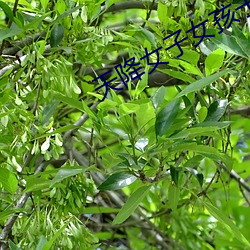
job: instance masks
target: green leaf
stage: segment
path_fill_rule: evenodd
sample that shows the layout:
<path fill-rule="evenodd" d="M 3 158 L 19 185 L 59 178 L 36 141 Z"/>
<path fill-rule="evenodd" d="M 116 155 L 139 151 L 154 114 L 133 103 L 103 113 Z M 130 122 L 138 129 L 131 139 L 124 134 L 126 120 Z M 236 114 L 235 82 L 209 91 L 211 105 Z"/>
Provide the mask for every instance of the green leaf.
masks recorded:
<path fill-rule="evenodd" d="M 172 147 L 171 151 L 172 153 L 186 150 L 196 152 L 215 161 L 222 160 L 228 167 L 228 165 L 231 166 L 230 159 L 232 159 L 225 154 L 219 152 L 216 148 L 205 145 L 197 145 L 196 143 L 192 142 L 193 143 L 182 144 L 184 145 L 179 145 L 177 144 L 176 146 Z"/>
<path fill-rule="evenodd" d="M 40 1 L 43 8 L 46 9 L 49 2 L 49 0 L 42 0 Z"/>
<path fill-rule="evenodd" d="M 166 24 L 168 19 L 167 14 L 167 7 L 165 3 L 159 2 L 158 4 L 157 11 L 158 17 L 160 21 L 162 24 Z"/>
<path fill-rule="evenodd" d="M 194 156 L 185 162 L 184 167 L 187 168 L 185 167 L 189 168 L 193 168 L 194 166 L 198 166 L 200 163 L 204 158 L 202 155 L 196 155 Z"/>
<path fill-rule="evenodd" d="M 144 40 L 149 41 L 153 48 L 157 48 L 156 42 L 155 40 L 156 38 L 154 34 L 148 30 L 144 28 L 139 26 L 139 30 L 137 25 L 136 27 L 136 31 L 133 37 L 137 39 L 138 40 L 143 44 Z"/>
<path fill-rule="evenodd" d="M 183 71 L 186 73 L 194 74 L 199 76 L 202 77 L 203 75 L 199 69 L 198 67 L 194 66 L 190 63 L 180 60 L 178 60 L 180 66 L 181 65 L 184 69 Z"/>
<path fill-rule="evenodd" d="M 21 250 L 21 248 L 20 248 L 16 245 L 10 240 L 8 241 L 10 249 L 11 250 Z"/>
<path fill-rule="evenodd" d="M 54 27 L 51 32 L 50 41 L 50 43 L 51 47 L 55 47 L 60 43 L 63 38 L 64 33 L 64 29 L 62 25 L 60 24 L 59 24 L 55 26 Z"/>
<path fill-rule="evenodd" d="M 151 98 L 154 109 L 157 110 L 160 105 L 163 101 L 166 93 L 166 87 L 162 86 L 161 86 L 155 93 L 152 97 L 153 98 Z"/>
<path fill-rule="evenodd" d="M 231 35 L 226 35 L 225 33 L 217 34 L 219 33 L 215 30 L 210 30 L 208 29 L 206 33 L 208 35 L 215 35 L 215 37 L 210 37 L 209 39 L 220 48 L 232 54 L 234 54 L 246 58 L 247 56 L 239 45 L 237 41 L 236 37 L 235 37 Z"/>
<path fill-rule="evenodd" d="M 218 121 L 203 121 L 205 122 L 195 124 L 193 127 L 217 127 L 217 129 L 220 129 L 228 127 L 228 126 L 233 123 L 230 121 L 216 122 Z"/>
<path fill-rule="evenodd" d="M 202 187 L 204 179 L 204 177 L 202 173 L 193 168 L 186 167 L 185 169 L 193 175 L 195 176 L 199 183 L 201 187 Z"/>
<path fill-rule="evenodd" d="M 23 29 L 21 29 L 17 26 L 15 25 L 10 28 L 4 29 L 2 29 L 0 31 L 0 41 L 2 41 L 7 38 L 14 36 L 16 36 L 23 32 Z"/>
<path fill-rule="evenodd" d="M 113 174 L 106 179 L 98 188 L 100 190 L 117 190 L 129 185 L 134 182 L 137 178 L 133 175 L 124 172 L 121 172 Z"/>
<path fill-rule="evenodd" d="M 37 191 L 42 190 L 49 188 L 51 184 L 51 180 L 46 179 L 41 177 L 33 176 L 26 178 L 26 187 L 24 191 L 25 192 Z"/>
<path fill-rule="evenodd" d="M 183 48 L 183 54 L 181 58 L 183 60 L 190 62 L 192 65 L 197 66 L 198 60 L 199 62 L 200 54 L 198 52 L 188 49 Z M 178 51 L 177 53 L 179 53 Z"/>
<path fill-rule="evenodd" d="M 7 169 L 3 168 L 0 168 L 0 182 L 4 188 L 5 189 L 12 194 L 14 194 L 16 191 L 18 187 L 18 181 L 16 177 L 12 172 Z"/>
<path fill-rule="evenodd" d="M 204 135 L 205 136 L 207 132 L 214 131 L 220 128 L 216 127 L 192 127 L 187 129 L 186 129 L 170 137 L 170 139 L 188 139 L 193 138 L 195 137 Z"/>
<path fill-rule="evenodd" d="M 202 106 L 198 112 L 198 117 L 200 122 L 203 122 L 205 119 L 207 115 L 208 109 L 204 106 Z"/>
<path fill-rule="evenodd" d="M 90 206 L 92 207 L 82 207 L 80 210 L 81 213 L 84 214 L 97 214 L 110 213 L 114 213 L 119 212 L 120 209 L 111 207 L 94 206 Z"/>
<path fill-rule="evenodd" d="M 119 105 L 119 109 L 121 113 L 125 115 L 133 113 L 140 109 L 140 105 L 133 103 L 121 103 L 123 104 Z"/>
<path fill-rule="evenodd" d="M 52 181 L 51 186 L 55 184 L 56 183 L 60 182 L 66 178 L 71 177 L 69 176 L 73 176 L 86 171 L 86 169 L 82 167 L 77 166 L 75 167 L 71 166 L 67 166 L 65 167 L 60 169 Z"/>
<path fill-rule="evenodd" d="M 226 99 L 221 99 L 223 100 L 216 101 L 209 106 L 208 111 L 207 118 L 206 116 L 205 122 L 211 121 L 215 121 L 216 122 L 220 120 L 220 119 L 224 114 L 226 110 L 228 104 L 228 100 Z"/>
<path fill-rule="evenodd" d="M 230 72 L 230 70 L 226 70 L 219 72 L 201 79 L 194 82 L 189 85 L 182 91 L 177 95 L 177 98 L 187 94 L 190 93 L 200 90 L 210 84 L 217 80 L 224 75 Z"/>
<path fill-rule="evenodd" d="M 182 98 L 184 102 L 185 106 L 188 110 L 189 111 L 187 111 L 189 115 L 192 119 L 196 120 L 195 111 L 194 113 L 194 108 L 191 102 L 187 96 L 182 96 Z M 179 86 L 176 86 L 176 87 L 179 93 L 180 91 L 181 93 L 181 88 L 180 90 Z"/>
<path fill-rule="evenodd" d="M 179 168 L 175 168 L 177 167 L 170 166 L 170 172 L 171 178 L 175 185 L 178 186 L 179 173 L 181 169 Z"/>
<path fill-rule="evenodd" d="M 195 79 L 187 74 L 182 72 L 171 69 L 158 69 L 158 71 L 162 72 L 168 75 L 181 80 L 185 82 L 187 82 L 191 83 L 195 81 Z"/>
<path fill-rule="evenodd" d="M 51 249 L 52 246 L 54 242 L 65 229 L 68 225 L 70 223 L 68 222 L 69 223 L 63 222 L 65 223 L 60 229 L 55 232 L 53 236 L 45 245 L 42 250 L 47 250 Z"/>
<path fill-rule="evenodd" d="M 165 134 L 169 129 L 174 122 L 178 113 L 179 107 L 179 103 L 178 99 L 174 99 L 171 103 L 169 103 L 166 107 L 162 109 L 156 117 L 155 128 L 156 132 L 156 136 L 161 136 Z"/>
<path fill-rule="evenodd" d="M 214 217 L 220 222 L 221 222 L 226 229 L 230 232 L 231 232 L 233 236 L 234 236 L 239 240 L 246 246 L 249 248 L 250 248 L 250 243 L 240 231 L 233 221 L 228 218 L 223 212 L 211 204 L 200 199 L 203 203 L 210 214 Z"/>
<path fill-rule="evenodd" d="M 12 21 L 14 21 L 14 17 L 13 13 L 11 9 L 7 4 L 2 1 L 0 1 L 0 8 L 2 8 L 6 16 Z"/>
<path fill-rule="evenodd" d="M 56 109 L 58 108 L 59 102 L 55 100 L 52 100 L 49 104 L 45 104 L 44 107 L 42 114 L 42 124 L 46 124 L 50 119 L 53 115 Z"/>
<path fill-rule="evenodd" d="M 85 111 L 81 102 L 75 99 L 71 98 L 67 96 L 65 96 L 59 93 L 55 92 L 53 96 L 56 99 L 66 104 L 83 112 L 85 112 Z"/>
<path fill-rule="evenodd" d="M 41 235 L 37 246 L 36 249 L 37 250 L 43 250 L 43 248 L 46 244 L 48 242 L 45 236 L 43 235 Z"/>
<path fill-rule="evenodd" d="M 172 182 L 169 187 L 168 192 L 168 203 L 170 208 L 174 211 L 177 209 L 178 202 L 180 197 L 180 189 Z"/>
<path fill-rule="evenodd" d="M 120 224 L 126 220 L 134 211 L 136 209 L 143 199 L 147 194 L 151 186 L 149 185 L 145 185 L 139 188 L 131 195 L 130 196 L 127 201 L 121 209 L 117 215 L 112 223 L 113 224 Z"/>
<path fill-rule="evenodd" d="M 208 55 L 205 61 L 205 71 L 207 76 L 210 75 L 220 69 L 220 68 L 223 64 L 224 61 L 225 51 L 221 49 L 217 49 Z"/>
<path fill-rule="evenodd" d="M 7 207 L 5 211 L 0 212 L 0 222 L 3 223 L 4 223 L 6 219 L 8 219 L 9 216 L 15 213 L 22 212 L 24 211 L 23 207 L 22 209 L 17 209 L 9 208 Z"/>
<path fill-rule="evenodd" d="M 149 66 L 147 65 L 145 69 L 145 71 L 144 75 L 143 75 L 141 80 L 137 83 L 135 92 L 134 94 L 135 98 L 139 98 L 138 97 L 145 88 L 147 87 L 148 83 L 148 74 Z"/>

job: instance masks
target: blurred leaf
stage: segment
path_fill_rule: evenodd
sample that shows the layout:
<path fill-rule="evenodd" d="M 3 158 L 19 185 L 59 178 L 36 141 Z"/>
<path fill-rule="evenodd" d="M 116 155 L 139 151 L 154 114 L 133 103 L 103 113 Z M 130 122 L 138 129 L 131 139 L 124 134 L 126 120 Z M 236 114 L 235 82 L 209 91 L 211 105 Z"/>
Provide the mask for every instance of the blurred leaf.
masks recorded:
<path fill-rule="evenodd" d="M 157 89 L 157 90 L 151 99 L 152 101 L 153 106 L 156 111 L 157 111 L 158 108 L 163 101 L 166 93 L 166 87 L 162 86 L 161 87 Z"/>
<path fill-rule="evenodd" d="M 204 122 L 213 121 L 217 122 L 217 121 L 221 120 L 220 119 L 224 114 L 226 110 L 228 104 L 228 100 L 226 99 L 221 99 L 223 100 L 216 101 L 210 105 L 208 109 L 208 113 L 206 118 Z"/>
<path fill-rule="evenodd" d="M 198 51 L 195 51 L 188 49 L 183 48 L 183 53 L 184 53 L 181 58 L 183 60 L 190 62 L 192 65 L 197 66 L 200 56 L 200 53 L 196 52 Z M 177 53 L 179 53 L 178 51 Z"/>
<path fill-rule="evenodd" d="M 52 246 L 54 242 L 65 229 L 68 225 L 69 221 L 68 223 L 64 222 L 65 223 L 60 229 L 56 231 L 51 239 L 46 243 L 42 249 L 43 250 L 47 250 L 51 249 Z"/>
<path fill-rule="evenodd" d="M 196 155 L 194 156 L 187 161 L 185 162 L 184 167 L 187 168 L 192 168 L 199 165 L 200 163 L 204 158 L 204 157 L 200 155 Z"/>
<path fill-rule="evenodd" d="M 186 139 L 193 138 L 199 136 L 205 135 L 210 131 L 214 131 L 220 128 L 216 127 L 192 127 L 187 129 L 186 129 L 176 134 L 171 136 L 170 138 L 173 139 Z"/>
<path fill-rule="evenodd" d="M 156 42 L 155 39 L 155 35 L 150 31 L 139 26 L 139 30 L 137 25 L 136 29 L 137 29 L 134 35 L 135 38 L 137 39 L 143 44 L 144 40 L 149 41 L 153 48 L 157 48 Z"/>
<path fill-rule="evenodd" d="M 167 23 L 168 18 L 167 13 L 167 7 L 165 3 L 161 2 L 158 3 L 157 11 L 158 17 L 160 21 L 163 25 Z"/>
<path fill-rule="evenodd" d="M 239 45 L 237 41 L 236 37 L 235 37 L 231 35 L 230 36 L 225 34 L 226 33 L 217 34 L 219 33 L 215 30 L 209 30 L 209 28 L 206 32 L 207 35 L 214 35 L 215 33 L 215 37 L 209 37 L 210 40 L 220 48 L 232 54 L 234 54 L 246 58 L 247 56 Z"/>
<path fill-rule="evenodd" d="M 67 96 L 65 96 L 59 93 L 55 92 L 53 96 L 54 96 L 54 98 L 66 104 L 83 112 L 85 112 L 85 111 L 81 102 L 75 99 L 71 98 Z"/>
<path fill-rule="evenodd" d="M 51 180 L 46 179 L 41 177 L 33 176 L 26 178 L 26 187 L 24 191 L 25 192 L 38 191 L 43 190 L 49 188 L 51 184 Z"/>
<path fill-rule="evenodd" d="M 77 6 L 67 10 L 56 18 L 53 23 L 57 23 L 61 20 L 68 16 L 69 15 L 70 15 L 75 12 L 79 10 L 79 9 L 83 7 L 84 6 L 80 4 Z"/>
<path fill-rule="evenodd" d="M 198 117 L 200 122 L 203 122 L 205 119 L 207 115 L 208 109 L 204 106 L 202 106 L 198 112 Z"/>
<path fill-rule="evenodd" d="M 77 166 L 76 167 L 70 166 L 66 166 L 68 167 L 64 167 L 60 169 L 54 178 L 51 183 L 51 186 L 58 182 L 60 182 L 66 178 L 71 177 L 69 176 L 73 176 L 86 171 L 87 170 L 83 167 Z"/>
<path fill-rule="evenodd" d="M 211 215 L 216 218 L 219 222 L 221 222 L 228 231 L 232 233 L 233 237 L 234 236 L 243 243 L 246 247 L 250 248 L 250 243 L 240 231 L 233 221 L 228 218 L 223 212 L 208 202 L 202 201 L 205 206 Z"/>
<path fill-rule="evenodd" d="M 149 189 L 152 187 L 149 185 L 144 185 L 136 190 L 133 194 L 131 194 L 126 202 L 117 215 L 114 219 L 112 223 L 113 224 L 120 224 L 126 220 L 134 211 L 138 206 L 149 191 Z"/>
<path fill-rule="evenodd" d="M 121 172 L 113 174 L 106 179 L 98 188 L 100 190 L 117 190 L 129 185 L 134 182 L 137 178 L 133 175 L 124 172 Z"/>
<path fill-rule="evenodd" d="M 21 250 L 21 248 L 20 248 L 16 245 L 10 240 L 8 241 L 10 249 L 11 250 Z"/>
<path fill-rule="evenodd" d="M 232 124 L 232 122 L 230 121 L 225 121 L 221 122 L 215 121 L 203 121 L 205 122 L 198 123 L 192 126 L 195 127 L 217 127 L 217 129 L 220 129 L 225 128 Z"/>
<path fill-rule="evenodd" d="M 9 208 L 4 211 L 0 212 L 0 222 L 3 223 L 7 220 L 5 219 L 8 219 L 9 216 L 15 213 L 22 212 L 24 211 L 23 207 L 22 209 L 17 209 Z"/>
<path fill-rule="evenodd" d="M 23 32 L 24 30 L 19 28 L 18 26 L 14 25 L 10 28 L 5 29 L 1 29 L 0 32 L 0 41 L 2 41 L 7 38 L 14 36 L 16 36 Z"/>
<path fill-rule="evenodd" d="M 171 178 L 175 185 L 178 186 L 179 174 L 179 172 L 182 170 L 179 168 L 175 168 L 177 167 L 170 166 L 170 172 Z"/>
<path fill-rule="evenodd" d="M 140 106 L 140 105 L 133 103 L 121 103 L 123 104 L 119 105 L 120 112 L 121 112 L 127 115 L 128 114 L 134 113 L 135 111 L 139 110 Z"/>
<path fill-rule="evenodd" d="M 37 246 L 36 249 L 37 250 L 43 250 L 43 248 L 48 241 L 47 240 L 45 236 L 43 235 L 41 235 Z"/>
<path fill-rule="evenodd" d="M 12 21 L 14 21 L 14 17 L 13 13 L 11 9 L 7 4 L 2 1 L 0 1 L 0 8 L 2 8 L 6 16 Z"/>
<path fill-rule="evenodd" d="M 109 207 L 95 206 L 92 206 L 88 207 L 82 207 L 80 212 L 83 214 L 99 214 L 110 213 L 114 213 L 119 212 L 120 209 L 116 208 Z"/>
<path fill-rule="evenodd" d="M 64 27 L 60 24 L 59 24 L 55 26 L 54 27 L 51 32 L 50 41 L 50 43 L 51 47 L 55 47 L 60 43 L 63 38 L 64 32 Z"/>
<path fill-rule="evenodd" d="M 162 72 L 168 75 L 181 80 L 185 82 L 187 82 L 191 83 L 195 81 L 195 79 L 189 75 L 180 71 L 178 71 L 171 69 L 160 69 L 159 67 L 158 71 Z"/>
<path fill-rule="evenodd" d="M 171 183 L 170 183 L 168 191 L 168 203 L 170 208 L 174 211 L 177 209 L 178 201 L 179 203 L 180 194 L 180 190 L 173 182 Z"/>
<path fill-rule="evenodd" d="M 7 169 L 3 168 L 0 168 L 0 182 L 5 189 L 12 194 L 14 194 L 16 191 L 18 187 L 18 181 L 16 177 L 12 172 Z"/>
<path fill-rule="evenodd" d="M 225 70 L 220 72 L 219 72 L 201 79 L 194 82 L 189 85 L 181 92 L 177 95 L 177 98 L 187 94 L 193 92 L 200 90 L 210 84 L 214 82 L 220 78 L 222 76 L 230 72 L 229 70 Z"/>
<path fill-rule="evenodd" d="M 55 100 L 54 100 L 49 103 L 50 104 L 45 104 L 44 107 L 42 114 L 42 124 L 44 124 L 48 123 L 50 119 L 53 115 L 56 109 L 58 108 L 59 102 Z"/>
<path fill-rule="evenodd" d="M 178 99 L 175 99 L 159 112 L 156 118 L 155 126 L 156 136 L 161 136 L 165 134 L 169 129 L 174 122 L 176 117 L 178 113 L 179 107 L 179 103 Z"/>
<path fill-rule="evenodd" d="M 202 173 L 193 168 L 186 167 L 185 169 L 193 175 L 195 176 L 199 183 L 201 187 L 202 187 L 204 179 L 204 177 Z"/>
<path fill-rule="evenodd" d="M 42 0 L 40 1 L 43 8 L 46 9 L 49 2 L 49 0 Z"/>
<path fill-rule="evenodd" d="M 221 49 L 217 49 L 208 55 L 205 61 L 205 71 L 207 76 L 210 75 L 220 69 L 223 64 L 224 61 L 225 51 Z"/>
<path fill-rule="evenodd" d="M 203 75 L 199 69 L 200 68 L 198 68 L 195 66 L 194 66 L 190 63 L 180 60 L 178 60 L 180 66 L 181 65 L 184 69 L 183 71 L 186 73 L 188 73 L 200 76 L 201 78 Z"/>
<path fill-rule="evenodd" d="M 136 99 L 147 86 L 148 84 L 148 74 L 149 66 L 147 65 L 145 69 L 145 72 L 143 76 L 141 78 L 143 79 L 139 80 L 139 81 L 136 85 L 135 95 Z"/>

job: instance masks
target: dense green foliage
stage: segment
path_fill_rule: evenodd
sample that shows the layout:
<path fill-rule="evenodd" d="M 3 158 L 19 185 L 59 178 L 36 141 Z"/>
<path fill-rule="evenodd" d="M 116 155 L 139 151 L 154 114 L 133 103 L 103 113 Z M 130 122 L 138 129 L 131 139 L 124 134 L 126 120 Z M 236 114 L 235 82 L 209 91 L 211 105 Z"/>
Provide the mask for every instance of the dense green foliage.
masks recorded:
<path fill-rule="evenodd" d="M 58 249 L 232 249 L 250 249 L 250 209 L 250 172 L 249 168 L 250 126 L 250 95 L 249 72 L 250 42 L 247 16 L 250 10 L 243 8 L 235 11 L 235 16 L 240 22 L 234 21 L 231 27 L 220 34 L 211 12 L 220 9 L 223 1 L 181 0 L 142 2 L 107 0 L 53 0 L 10 0 L 0 3 L 0 112 L 0 249 L 35 249 L 39 250 Z M 103 81 L 91 81 L 132 56 L 143 66 L 145 73 L 140 81 L 128 81 L 128 88 L 120 91 L 109 89 L 107 98 L 101 102 L 106 88 L 95 90 Z M 140 60 L 145 54 L 145 47 L 150 52 L 162 46 L 159 52 L 160 62 L 170 62 L 160 66 L 151 74 L 146 59 Z M 193 37 L 192 32 L 186 33 L 191 27 L 190 19 L 196 25 L 206 20 L 206 34 L 215 34 L 215 37 L 206 37 L 199 46 L 195 46 L 201 39 Z M 175 37 L 162 41 L 178 29 L 182 30 L 178 39 L 189 37 L 180 44 L 184 54 L 178 58 L 180 51 L 176 45 L 171 50 L 164 50 L 174 43 Z M 119 79 L 111 83 L 113 87 L 125 87 Z M 231 13 L 241 4 L 236 0 L 230 7 Z M 111 79 L 118 76 L 114 69 L 107 77 Z M 155 53 L 150 56 L 151 63 L 158 59 Z M 195 32 L 202 36 L 202 27 Z M 220 19 L 222 27 L 225 20 Z"/>

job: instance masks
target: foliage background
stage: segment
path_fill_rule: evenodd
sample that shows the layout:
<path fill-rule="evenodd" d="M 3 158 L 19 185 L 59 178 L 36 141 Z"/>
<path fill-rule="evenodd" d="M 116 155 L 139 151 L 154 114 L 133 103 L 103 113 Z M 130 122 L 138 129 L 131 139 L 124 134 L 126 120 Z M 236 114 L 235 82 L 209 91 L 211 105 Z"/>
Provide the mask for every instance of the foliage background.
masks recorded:
<path fill-rule="evenodd" d="M 220 34 L 209 13 L 229 3 L 224 1 L 183 0 L 143 2 L 107 0 L 93 1 L 60 0 L 56 1 L 0 0 L 0 38 L 1 42 L 0 73 L 0 130 L 1 134 L 0 147 L 0 226 L 0 249 L 205 249 L 250 249 L 249 175 L 250 117 L 249 96 L 249 42 L 248 9 L 244 7 L 235 12 L 235 17 L 240 20 Z M 141 79 L 128 82 L 128 88 L 121 91 L 109 90 L 106 100 L 101 102 L 105 90 L 94 91 L 103 82 L 91 81 L 131 56 L 140 62 L 146 72 Z M 150 75 L 146 60 L 139 61 L 145 54 L 145 47 L 151 52 L 161 46 L 165 49 L 174 43 L 174 37 L 163 42 L 166 37 L 181 28 L 181 39 L 190 28 L 190 19 L 196 24 L 207 19 L 207 34 L 217 34 L 214 38 L 204 39 L 200 46 L 195 47 L 199 40 L 189 35 L 187 40 L 181 44 L 184 54 L 180 58 L 178 48 L 174 47 L 170 50 L 160 50 L 160 62 L 170 62 L 166 67 L 161 65 Z M 231 13 L 244 2 L 234 1 L 230 7 Z M 117 74 L 113 71 L 106 77 L 111 79 Z M 156 54 L 150 57 L 151 62 L 156 62 Z M 116 81 L 113 86 L 123 86 L 122 82 Z"/>

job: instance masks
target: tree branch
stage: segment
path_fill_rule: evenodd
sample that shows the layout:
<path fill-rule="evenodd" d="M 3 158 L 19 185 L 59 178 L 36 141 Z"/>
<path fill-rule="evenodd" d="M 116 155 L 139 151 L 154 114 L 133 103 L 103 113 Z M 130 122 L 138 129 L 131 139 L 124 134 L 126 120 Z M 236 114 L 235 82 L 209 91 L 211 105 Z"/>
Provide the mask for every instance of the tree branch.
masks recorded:
<path fill-rule="evenodd" d="M 30 45 L 34 42 L 44 37 L 45 33 L 46 32 L 40 32 L 38 33 L 37 33 L 32 36 L 28 36 L 24 39 L 13 44 L 13 47 L 7 48 L 3 50 L 3 55 L 15 55 L 18 51 L 22 49 L 26 46 Z"/>
<path fill-rule="evenodd" d="M 230 176 L 230 177 L 238 182 L 240 186 L 242 186 L 246 191 L 250 192 L 250 186 L 237 174 L 234 170 L 230 170 L 222 163 L 223 164 L 219 164 L 220 168 L 221 168 L 227 172 Z"/>
<path fill-rule="evenodd" d="M 13 63 L 6 66 L 0 70 L 0 77 L 2 76 L 8 71 L 12 69 L 14 69 L 14 70 L 19 68 L 20 66 L 21 68 L 20 62 L 23 62 L 27 56 L 28 55 L 25 55 L 19 58 L 19 59 L 14 61 Z M 44 51 L 45 53 L 49 52 L 51 48 L 50 45 L 46 45 L 45 47 L 45 51 Z"/>

